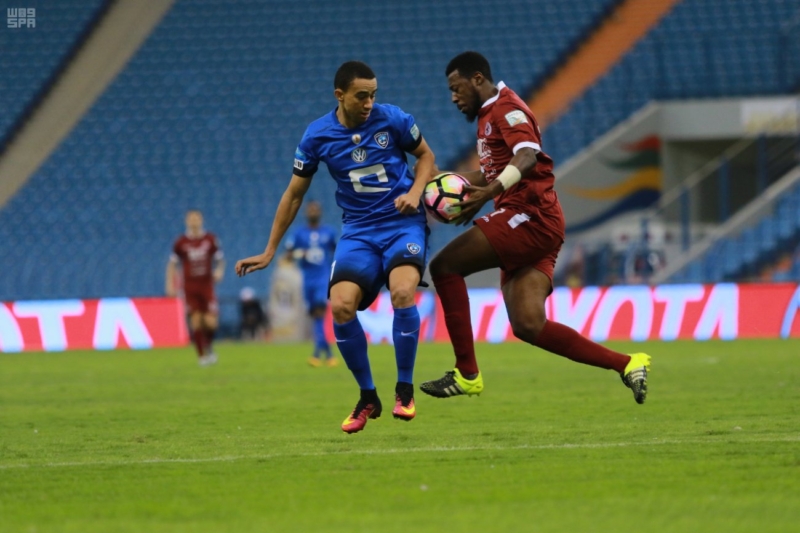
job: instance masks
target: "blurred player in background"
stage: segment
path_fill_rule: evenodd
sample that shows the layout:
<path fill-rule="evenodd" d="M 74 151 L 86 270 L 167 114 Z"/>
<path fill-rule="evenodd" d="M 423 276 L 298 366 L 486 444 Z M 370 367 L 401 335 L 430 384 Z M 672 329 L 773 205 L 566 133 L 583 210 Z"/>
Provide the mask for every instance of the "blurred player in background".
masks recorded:
<path fill-rule="evenodd" d="M 501 268 L 501 287 L 513 333 L 521 340 L 574 361 L 618 372 L 638 403 L 645 402 L 650 356 L 641 353 L 629 355 L 615 352 L 589 340 L 567 326 L 545 319 L 545 301 L 552 291 L 554 266 L 565 235 L 564 217 L 554 188 L 553 161 L 543 151 L 538 125 L 528 106 L 502 82 L 494 84 L 488 60 L 476 52 L 465 52 L 452 59 L 445 69 L 452 101 L 471 123 L 478 118 L 477 145 L 482 170 L 464 174 L 474 185 L 466 189 L 470 196 L 463 202 L 459 224 L 468 224 L 488 200 L 494 199 L 495 211 L 478 219 L 470 229 L 453 240 L 431 261 L 431 276 L 443 306 L 446 324 L 456 354 L 456 368 L 437 380 L 422 383 L 421 390 L 435 397 L 479 394 L 485 387 L 475 357 L 468 293 L 464 278 L 473 273 L 497 267 Z"/>
<path fill-rule="evenodd" d="M 198 356 L 198 362 L 202 367 L 216 363 L 217 357 L 213 350 L 213 339 L 218 326 L 218 306 L 213 285 L 223 279 L 225 264 L 222 251 L 216 237 L 204 230 L 202 213 L 198 210 L 189 210 L 185 217 L 186 232 L 175 241 L 166 272 L 166 294 L 173 297 L 177 295 L 176 280 L 176 266 L 180 262 L 182 266 L 183 289 L 193 340 Z"/>
<path fill-rule="evenodd" d="M 434 167 L 434 155 L 421 135 L 413 117 L 394 106 L 376 103 L 377 81 L 374 72 L 363 62 L 351 61 L 341 65 L 333 79 L 338 107 L 309 125 L 295 153 L 293 176 L 278 206 L 267 246 L 263 253 L 237 262 L 236 271 L 239 276 L 268 267 L 275 254 L 281 240 L 297 213 L 320 162 L 324 162 L 337 183 L 336 202 L 343 210 L 343 232 L 335 252 L 330 281 L 330 297 L 338 348 L 360 387 L 360 397 L 355 408 L 342 424 L 342 431 L 353 433 L 363 429 L 369 418 L 379 418 L 382 408 L 372 377 L 367 351 L 367 339 L 355 311 L 366 309 L 374 301 L 383 285 L 388 284 L 394 309 L 393 335 L 398 375 L 393 413 L 396 418 L 411 420 L 416 412 L 413 397 L 413 372 L 421 320 L 415 304 L 415 292 L 426 264 L 428 230 L 424 211 L 420 207 L 420 197 Z M 407 152 L 417 157 L 416 178 L 412 174 L 407 163 Z"/>
<path fill-rule="evenodd" d="M 245 287 L 240 291 L 239 300 L 240 328 L 239 339 L 247 341 L 269 340 L 270 326 L 268 315 L 265 313 L 261 303 L 257 297 L 255 290 L 250 287 Z"/>
<path fill-rule="evenodd" d="M 315 367 L 322 366 L 321 357 L 324 353 L 328 366 L 335 366 L 338 360 L 333 357 L 324 329 L 324 320 L 327 309 L 328 296 L 328 286 L 336 243 L 336 232 L 332 227 L 321 224 L 322 208 L 318 200 L 307 203 L 306 214 L 308 225 L 298 230 L 287 239 L 286 248 L 298 263 L 303 275 L 303 293 L 313 324 L 314 350 L 308 364 Z"/>

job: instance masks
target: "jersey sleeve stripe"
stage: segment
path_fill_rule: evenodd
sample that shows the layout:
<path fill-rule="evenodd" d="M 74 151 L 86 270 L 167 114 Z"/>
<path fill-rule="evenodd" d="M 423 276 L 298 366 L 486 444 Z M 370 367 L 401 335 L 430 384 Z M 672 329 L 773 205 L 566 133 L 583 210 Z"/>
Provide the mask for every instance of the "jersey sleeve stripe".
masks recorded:
<path fill-rule="evenodd" d="M 526 147 L 534 149 L 538 153 L 542 151 L 540 145 L 537 143 L 526 141 L 518 143 L 513 147 L 512 151 L 514 155 L 521 149 Z"/>

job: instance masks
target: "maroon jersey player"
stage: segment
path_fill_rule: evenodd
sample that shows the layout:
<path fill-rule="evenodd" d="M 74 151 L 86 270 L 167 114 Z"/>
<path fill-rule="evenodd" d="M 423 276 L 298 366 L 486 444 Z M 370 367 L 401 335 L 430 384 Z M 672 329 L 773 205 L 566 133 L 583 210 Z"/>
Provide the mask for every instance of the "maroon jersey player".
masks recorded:
<path fill-rule="evenodd" d="M 501 287 L 513 333 L 523 341 L 574 361 L 618 372 L 638 403 L 643 403 L 647 393 L 646 380 L 651 358 L 645 354 L 626 355 L 612 351 L 587 339 L 569 327 L 546 319 L 545 300 L 552 291 L 554 266 L 565 235 L 563 214 L 554 188 L 553 161 L 544 151 L 536 119 L 525 103 L 502 82 L 494 83 L 488 61 L 476 52 L 465 52 L 454 58 L 445 69 L 452 101 L 471 123 L 478 118 L 477 146 L 482 171 L 464 174 L 473 185 L 466 189 L 470 197 L 463 202 L 459 224 L 468 224 L 488 200 L 494 200 L 495 211 L 476 220 L 471 228 L 450 242 L 430 263 L 430 273 L 444 310 L 446 324 L 456 356 L 456 368 L 439 379 L 423 383 L 420 390 L 437 397 L 479 394 L 485 386 L 475 356 L 468 295 L 464 278 L 473 273 L 497 267 L 501 269 Z"/>
<path fill-rule="evenodd" d="M 202 213 L 197 210 L 191 210 L 185 215 L 186 232 L 175 241 L 166 274 L 166 292 L 169 297 L 177 295 L 176 282 L 176 267 L 179 262 L 182 266 L 183 289 L 193 340 L 201 365 L 213 364 L 218 359 L 211 346 L 218 324 L 218 306 L 213 285 L 222 279 L 224 272 L 223 254 L 216 237 L 204 230 Z"/>

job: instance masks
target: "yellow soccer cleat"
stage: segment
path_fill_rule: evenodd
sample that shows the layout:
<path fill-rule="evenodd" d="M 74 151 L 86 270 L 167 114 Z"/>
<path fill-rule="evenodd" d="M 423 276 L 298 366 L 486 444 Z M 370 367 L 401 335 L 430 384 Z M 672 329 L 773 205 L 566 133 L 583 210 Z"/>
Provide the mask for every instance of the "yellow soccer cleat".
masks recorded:
<path fill-rule="evenodd" d="M 475 378 L 470 380 L 463 377 L 457 367 L 454 370 L 446 372 L 442 378 L 422 383 L 419 389 L 427 394 L 439 398 L 446 398 L 459 395 L 480 395 L 484 388 L 482 374 L 479 372 Z"/>
<path fill-rule="evenodd" d="M 634 398 L 637 403 L 642 404 L 645 402 L 647 394 L 647 377 L 651 364 L 651 356 L 644 353 L 635 353 L 630 355 L 630 360 L 621 376 L 623 383 L 633 391 Z"/>
<path fill-rule="evenodd" d="M 327 367 L 335 367 L 339 365 L 339 361 L 338 358 L 334 357 L 329 357 L 326 362 Z"/>
<path fill-rule="evenodd" d="M 308 362 L 308 364 L 312 367 L 318 367 L 322 366 L 323 363 L 322 363 L 321 359 L 314 357 L 309 357 Z"/>

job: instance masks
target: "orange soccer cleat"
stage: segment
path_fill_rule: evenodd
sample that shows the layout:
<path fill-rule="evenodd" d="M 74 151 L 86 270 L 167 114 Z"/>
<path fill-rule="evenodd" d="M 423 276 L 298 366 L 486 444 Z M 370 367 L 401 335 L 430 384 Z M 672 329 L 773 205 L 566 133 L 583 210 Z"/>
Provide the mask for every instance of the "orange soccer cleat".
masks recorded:
<path fill-rule="evenodd" d="M 396 386 L 395 406 L 392 412 L 394 418 L 406 421 L 410 421 L 415 417 L 416 413 L 414 398 L 413 399 L 414 391 L 413 384 L 398 382 Z"/>
<path fill-rule="evenodd" d="M 379 418 L 382 412 L 382 406 L 375 390 L 366 391 L 362 390 L 361 397 L 352 413 L 344 420 L 341 427 L 343 431 L 349 434 L 355 433 L 363 430 L 367 423 L 368 419 L 375 419 Z"/>

